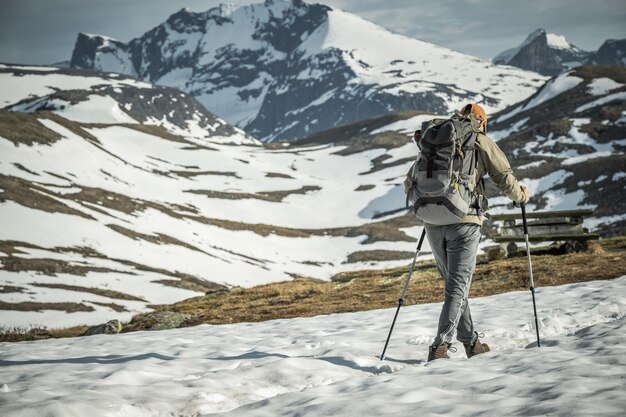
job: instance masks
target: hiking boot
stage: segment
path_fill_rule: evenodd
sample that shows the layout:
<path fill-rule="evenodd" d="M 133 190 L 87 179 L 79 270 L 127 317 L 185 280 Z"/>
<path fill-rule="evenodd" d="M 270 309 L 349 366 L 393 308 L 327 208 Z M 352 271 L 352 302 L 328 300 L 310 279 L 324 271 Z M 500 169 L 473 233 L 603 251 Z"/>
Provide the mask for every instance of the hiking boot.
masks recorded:
<path fill-rule="evenodd" d="M 488 352 L 490 349 L 487 344 L 480 341 L 479 336 L 484 338 L 484 334 L 480 334 L 476 333 L 476 338 L 473 343 L 468 344 L 464 344 L 465 349 L 468 359 L 476 355 Z"/>
<path fill-rule="evenodd" d="M 429 347 L 429 351 L 428 360 L 429 362 L 436 359 L 441 359 L 445 358 L 447 359 L 451 358 L 447 354 L 448 350 L 455 352 L 457 348 L 451 347 L 451 343 L 443 343 L 439 345 L 433 345 Z"/>

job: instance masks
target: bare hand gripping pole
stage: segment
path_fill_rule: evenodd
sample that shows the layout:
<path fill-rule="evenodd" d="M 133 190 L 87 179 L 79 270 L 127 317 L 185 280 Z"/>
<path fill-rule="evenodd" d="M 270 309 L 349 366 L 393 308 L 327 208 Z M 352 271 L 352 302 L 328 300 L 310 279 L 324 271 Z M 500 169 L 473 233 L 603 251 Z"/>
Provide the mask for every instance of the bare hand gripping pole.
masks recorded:
<path fill-rule="evenodd" d="M 537 339 L 537 346 L 540 347 L 540 339 L 538 322 L 536 306 L 534 281 L 530 251 L 528 230 L 527 225 L 526 217 L 525 204 L 521 205 L 524 232 L 526 247 L 528 263 L 528 267 L 530 276 L 530 289 L 532 296 L 534 315 L 536 329 Z"/>
<path fill-rule="evenodd" d="M 400 309 L 404 302 L 404 297 L 407 290 L 413 272 L 417 257 L 419 255 L 425 237 L 426 231 L 424 226 L 424 228 L 420 238 L 409 272 L 400 298 L 398 302 L 398 306 L 394 316 L 388 336 L 382 353 L 380 356 L 380 360 L 384 360 L 386 350 Z"/>

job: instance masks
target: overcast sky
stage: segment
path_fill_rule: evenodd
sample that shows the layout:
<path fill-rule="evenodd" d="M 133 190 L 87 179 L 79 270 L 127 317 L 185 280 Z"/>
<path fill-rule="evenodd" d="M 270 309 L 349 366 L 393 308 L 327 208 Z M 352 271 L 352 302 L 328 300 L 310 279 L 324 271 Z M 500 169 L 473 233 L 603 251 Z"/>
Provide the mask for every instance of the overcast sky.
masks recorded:
<path fill-rule="evenodd" d="M 319 2 L 354 13 L 396 32 L 483 58 L 491 58 L 503 50 L 519 45 L 530 32 L 540 28 L 565 36 L 570 42 L 585 50 L 597 50 L 604 40 L 626 38 L 626 0 L 445 0 L 431 1 L 409 0 L 327 0 Z M 224 1 L 217 0 L 0 0 L 0 62 L 32 64 L 48 64 L 70 59 L 77 32 L 85 32 L 106 35 L 127 42 L 166 20 L 169 15 L 184 7 L 194 11 L 205 11 Z M 229 3 L 242 4 L 259 3 L 263 0 L 230 0 Z"/>

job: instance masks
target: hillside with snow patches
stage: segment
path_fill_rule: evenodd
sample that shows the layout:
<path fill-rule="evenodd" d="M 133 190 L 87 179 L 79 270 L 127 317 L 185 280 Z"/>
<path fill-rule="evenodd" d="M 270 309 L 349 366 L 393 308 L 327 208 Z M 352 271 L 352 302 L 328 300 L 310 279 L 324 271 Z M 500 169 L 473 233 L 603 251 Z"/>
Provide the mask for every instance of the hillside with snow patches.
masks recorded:
<path fill-rule="evenodd" d="M 550 416 L 561 417 L 622 416 L 626 406 L 623 383 L 626 378 L 626 277 L 537 289 L 536 296 L 542 347 L 537 348 L 531 298 L 528 291 L 471 299 L 472 316 L 492 351 L 467 360 L 461 344 L 449 360 L 426 361 L 441 306 L 433 303 L 402 308 L 384 361 L 378 360 L 394 313 L 392 309 L 263 322 L 213 326 L 205 325 L 181 329 L 0 344 L 0 412 L 11 417 L 47 416 L 140 417 L 173 416 L 316 416 L 325 417 L 418 415 L 423 416 Z"/>
<path fill-rule="evenodd" d="M 125 319 L 154 305 L 172 302 L 232 286 L 250 286 L 302 276 L 327 279 L 342 271 L 403 265 L 410 256 L 421 229 L 408 214 L 373 219 L 375 215 L 404 205 L 401 187 L 407 164 L 414 158 L 415 148 L 406 134 L 429 115 L 414 115 L 409 126 L 382 126 L 371 141 L 333 146 L 267 147 L 201 109 L 194 98 L 173 89 L 158 87 L 116 75 L 100 75 L 48 68 L 5 66 L 0 67 L 0 99 L 6 107 L 0 113 L 0 268 L 2 325 L 40 324 L 57 326 L 98 323 L 113 317 Z M 163 102 L 179 107 L 162 108 Z"/>
<path fill-rule="evenodd" d="M 499 65 L 425 42 L 396 34 L 352 14 L 320 4 L 309 4 L 299 0 L 268 0 L 264 3 L 245 6 L 223 5 L 198 14 L 184 9 L 172 15 L 163 23 L 127 43 L 99 35 L 79 33 L 72 56 L 71 66 L 75 68 L 127 74 L 148 82 L 178 88 L 196 97 L 208 110 L 265 142 L 297 139 L 336 126 L 392 112 L 418 109 L 428 112 L 448 114 L 467 101 L 479 102 L 490 111 L 500 110 L 529 96 L 547 79 L 542 75 L 512 67 Z"/>
<path fill-rule="evenodd" d="M 0 69 L 0 99 L 6 108 L 0 112 L 0 300 L 2 325 L 42 324 L 55 326 L 99 323 L 114 317 L 125 320 L 152 307 L 235 286 L 247 287 L 304 276 L 328 280 L 342 271 L 400 266 L 410 260 L 421 228 L 411 216 L 394 210 L 405 206 L 402 184 L 407 168 L 416 156 L 416 146 L 409 140 L 412 131 L 434 115 L 415 112 L 390 114 L 320 132 L 296 143 L 261 146 L 259 142 L 204 110 L 194 98 L 173 88 L 159 87 L 115 74 L 100 74 L 51 68 L 2 65 Z M 626 140 L 624 97 L 626 78 L 623 68 L 595 66 L 582 68 L 551 80 L 532 97 L 490 118 L 490 135 L 499 142 L 509 156 L 519 179 L 530 187 L 533 197 L 528 210 L 594 208 L 594 216 L 586 221 L 586 226 L 605 235 L 624 233 L 625 146 Z M 488 184 L 492 213 L 511 210 L 508 201 Z"/>
<path fill-rule="evenodd" d="M 626 233 L 626 67 L 588 65 L 566 72 L 550 80 L 531 97 L 493 116 L 489 124 L 490 136 L 495 139 L 511 160 L 517 176 L 531 188 L 533 209 L 554 210 L 577 208 L 593 208 L 593 217 L 586 222 L 587 227 L 601 231 L 605 235 Z M 498 205 L 508 203 L 504 197 L 490 198 L 490 205 L 497 211 Z"/>

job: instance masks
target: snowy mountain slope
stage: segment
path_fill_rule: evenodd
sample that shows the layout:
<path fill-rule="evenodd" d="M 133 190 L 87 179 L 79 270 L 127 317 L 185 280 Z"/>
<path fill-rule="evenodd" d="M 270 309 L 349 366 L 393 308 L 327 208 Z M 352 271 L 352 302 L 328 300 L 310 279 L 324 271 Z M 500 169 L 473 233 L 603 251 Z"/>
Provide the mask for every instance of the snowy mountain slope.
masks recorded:
<path fill-rule="evenodd" d="M 25 85 L 22 94 L 0 95 L 12 111 L 0 110 L 0 269 L 2 324 L 13 325 L 43 324 L 52 326 L 99 323 L 114 316 L 124 320 L 154 304 L 170 303 L 225 286 L 249 286 L 301 276 L 329 279 L 340 271 L 402 265 L 410 259 L 420 230 L 411 216 L 401 215 L 373 219 L 376 214 L 402 206 L 404 199 L 401 186 L 407 163 L 414 158 L 414 146 L 407 135 L 390 130 L 373 136 L 366 144 L 263 147 L 230 126 L 219 124 L 215 134 L 195 123 L 189 130 L 176 126 L 179 105 L 193 99 L 175 90 L 153 88 L 167 95 L 166 104 L 173 106 L 170 113 L 156 101 L 149 102 L 151 85 L 128 86 L 106 76 L 85 81 L 84 76 L 65 72 L 12 71 L 4 66 L 0 91 L 9 91 L 8 85 Z M 18 101 L 35 91 L 45 94 L 50 90 L 58 92 Z M 128 89 L 131 96 L 142 92 L 137 102 L 123 92 Z M 86 82 L 83 89 L 64 88 Z M 22 77 L 28 77 L 28 84 L 19 84 Z M 356 253 L 362 261 L 350 262 Z"/>
<path fill-rule="evenodd" d="M 626 208 L 623 203 L 625 195 L 624 151 L 626 147 L 625 101 L 626 95 L 626 73 L 624 68 L 605 66 L 584 66 L 549 80 L 535 95 L 500 112 L 489 116 L 488 135 L 499 142 L 510 161 L 517 177 L 528 186 L 535 195 L 528 208 L 532 210 L 539 209 L 554 210 L 584 208 L 594 208 L 594 216 L 587 221 L 587 226 L 603 235 L 623 234 Z M 368 119 L 314 134 L 294 144 L 349 144 L 357 149 L 375 141 L 379 146 L 389 146 L 397 140 L 404 141 L 404 134 L 410 134 L 433 115 L 406 112 Z M 487 181 L 492 213 L 515 210 L 494 186 Z M 391 128 L 390 134 L 381 134 Z"/>
<path fill-rule="evenodd" d="M 565 70 L 584 64 L 590 56 L 589 52 L 584 51 L 569 43 L 565 37 L 552 33 L 547 32 L 543 29 L 538 29 L 533 32 L 517 47 L 504 51 L 492 59 L 493 63 L 498 64 L 510 65 L 550 76 L 554 76 Z"/>
<path fill-rule="evenodd" d="M 149 82 L 179 88 L 195 96 L 207 109 L 264 141 L 291 140 L 339 125 L 397 111 L 418 109 L 422 111 L 448 113 L 467 100 L 479 101 L 490 110 L 499 110 L 532 94 L 545 78 L 535 73 L 497 65 L 428 43 L 398 35 L 354 15 L 319 4 L 308 4 L 298 0 L 283 1 L 268 0 L 264 3 L 245 6 L 223 5 L 202 13 L 194 13 L 184 9 L 170 16 L 167 21 L 127 43 L 96 35 L 79 34 L 70 63 L 74 68 L 127 73 Z"/>
<path fill-rule="evenodd" d="M 462 347 L 448 359 L 425 364 L 428 347 L 432 340 L 441 304 L 414 305 L 402 309 L 384 361 L 378 359 L 395 309 L 263 322 L 215 326 L 208 325 L 172 330 L 0 344 L 0 412 L 11 417 L 86 415 L 95 416 L 265 416 L 288 415 L 327 416 L 385 416 L 412 415 L 418 408 L 421 415 L 596 416 L 621 416 L 626 405 L 623 394 L 626 347 L 626 276 L 612 280 L 543 288 L 538 280 L 537 301 L 542 347 L 537 349 L 530 293 L 523 291 L 470 300 L 475 321 L 493 351 L 467 360 Z"/>
<path fill-rule="evenodd" d="M 172 134 L 193 137 L 198 141 L 211 137 L 212 142 L 260 144 L 257 140 L 248 136 L 242 131 L 229 125 L 209 112 L 192 97 L 172 88 L 151 85 L 116 73 L 94 75 L 90 72 L 46 67 L 28 67 L 4 65 L 0 64 L 0 83 L 3 87 L 0 104 L 7 109 L 20 112 L 32 112 L 42 110 L 51 111 L 73 121 L 87 123 L 113 124 L 120 123 L 131 124 L 160 125 Z"/>
<path fill-rule="evenodd" d="M 624 234 L 626 221 L 626 157 L 624 153 L 626 149 L 626 68 L 610 66 L 584 66 L 564 73 L 552 79 L 533 96 L 491 117 L 489 135 L 494 138 L 510 158 L 518 177 L 529 186 L 534 197 L 530 200 L 534 209 L 551 209 L 594 208 L 594 218 L 587 223 L 592 228 L 598 228 L 606 234 Z M 497 205 L 499 201 L 494 199 L 491 206 Z"/>

